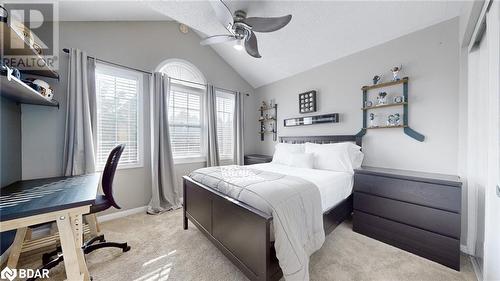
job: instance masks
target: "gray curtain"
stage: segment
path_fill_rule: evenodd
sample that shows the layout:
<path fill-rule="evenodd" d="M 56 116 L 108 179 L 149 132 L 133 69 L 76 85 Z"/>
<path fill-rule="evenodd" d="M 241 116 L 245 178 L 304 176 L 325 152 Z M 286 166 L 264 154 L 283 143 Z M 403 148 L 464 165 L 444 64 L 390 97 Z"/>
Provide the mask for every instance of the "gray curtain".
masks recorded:
<path fill-rule="evenodd" d="M 174 167 L 169 134 L 168 113 L 168 106 L 170 91 L 170 82 L 167 76 L 162 73 L 157 72 L 152 75 L 151 110 L 151 156 L 152 162 L 151 166 L 152 170 L 152 197 L 148 207 L 148 214 L 158 214 L 171 209 L 175 209 L 181 207 L 180 197 L 180 193 L 176 187 Z"/>
<path fill-rule="evenodd" d="M 235 100 L 234 123 L 234 142 L 235 140 L 234 149 L 234 160 L 235 164 L 240 165 L 244 165 L 244 136 L 243 138 L 244 130 L 244 94 L 239 92 L 235 92 Z"/>
<path fill-rule="evenodd" d="M 219 158 L 217 136 L 217 122 L 216 99 L 216 91 L 214 85 L 207 85 L 207 100 L 206 104 L 207 120 L 207 145 L 208 143 L 207 152 L 207 166 L 219 166 Z"/>
<path fill-rule="evenodd" d="M 63 174 L 66 176 L 78 175 L 95 172 L 95 148 L 94 150 L 95 138 L 93 132 L 95 132 L 96 120 L 95 66 L 95 60 L 87 57 L 86 53 L 78 49 L 71 49 L 69 54 L 68 73 L 67 102 L 65 131 L 63 161 Z"/>

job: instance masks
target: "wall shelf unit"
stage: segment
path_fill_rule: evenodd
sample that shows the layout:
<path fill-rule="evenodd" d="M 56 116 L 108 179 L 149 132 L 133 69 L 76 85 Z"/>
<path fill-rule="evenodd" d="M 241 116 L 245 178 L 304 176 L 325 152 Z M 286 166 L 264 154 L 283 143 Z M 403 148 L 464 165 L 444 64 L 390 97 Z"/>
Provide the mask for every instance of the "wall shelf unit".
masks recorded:
<path fill-rule="evenodd" d="M 59 107 L 59 103 L 55 100 L 50 100 L 46 98 L 26 84 L 15 77 L 11 76 L 7 75 L 0 75 L 0 95 L 8 99 L 19 103 L 28 104 L 41 105 L 46 106 Z"/>
<path fill-rule="evenodd" d="M 363 107 L 362 110 L 370 110 L 380 108 L 388 107 L 399 106 L 406 105 L 409 103 L 405 102 L 400 102 L 402 103 L 393 103 L 381 105 L 377 105 L 369 107 Z"/>
<path fill-rule="evenodd" d="M 397 125 L 395 126 L 384 126 L 370 127 L 364 128 L 365 130 L 368 129 L 377 129 L 392 128 L 406 128 L 409 126 L 403 125 Z"/>
<path fill-rule="evenodd" d="M 0 54 L 2 54 L 2 59 L 9 67 L 12 67 L 8 64 L 8 60 L 3 60 L 3 55 L 6 54 L 6 50 L 9 50 L 9 55 L 16 56 L 33 56 L 39 60 L 43 60 L 45 62 L 43 55 L 39 54 L 29 43 L 29 39 L 25 39 L 6 23 L 4 22 L 0 22 L 0 38 L 10 38 L 10 40 L 3 40 L 0 44 Z M 51 67 L 46 64 L 44 65 L 32 70 L 26 70 L 20 69 L 21 73 L 23 73 L 40 76 L 51 78 L 59 80 L 59 74 Z M 8 45 L 13 46 L 25 46 L 25 49 L 18 49 L 18 51 L 10 50 Z"/>
<path fill-rule="evenodd" d="M 277 104 L 275 104 L 271 107 L 272 106 L 266 107 L 260 107 L 259 109 L 260 115 L 259 119 L 260 125 L 260 129 L 259 133 L 261 137 L 261 141 L 264 141 L 266 133 L 267 134 L 272 134 L 273 138 L 273 142 L 277 140 Z M 269 127 L 271 127 L 271 130 L 269 130 Z"/>
<path fill-rule="evenodd" d="M 361 89 L 363 93 L 362 111 L 363 113 L 363 126 L 360 132 L 355 136 L 360 137 L 365 135 L 368 129 L 396 128 L 403 128 L 405 134 L 414 139 L 421 142 L 425 140 L 425 136 L 417 132 L 409 127 L 408 116 L 408 88 L 409 78 L 407 77 L 402 78 L 402 79 L 395 81 L 386 82 L 368 86 L 363 86 Z M 403 106 L 403 124 L 396 126 L 387 126 L 367 127 L 367 112 L 373 109 L 387 107 L 391 107 L 394 106 Z M 368 93 L 370 90 L 398 85 L 402 84 L 403 88 L 403 97 L 405 102 L 399 103 L 393 103 L 379 106 L 365 107 L 367 99 Z"/>

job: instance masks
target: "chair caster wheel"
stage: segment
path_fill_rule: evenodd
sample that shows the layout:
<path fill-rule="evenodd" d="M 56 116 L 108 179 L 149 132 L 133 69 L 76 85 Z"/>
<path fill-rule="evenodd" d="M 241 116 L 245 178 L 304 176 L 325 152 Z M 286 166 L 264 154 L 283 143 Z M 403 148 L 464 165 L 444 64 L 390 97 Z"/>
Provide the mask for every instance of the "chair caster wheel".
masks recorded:
<path fill-rule="evenodd" d="M 123 250 L 123 252 L 127 252 L 132 248 L 130 246 L 126 246 Z"/>

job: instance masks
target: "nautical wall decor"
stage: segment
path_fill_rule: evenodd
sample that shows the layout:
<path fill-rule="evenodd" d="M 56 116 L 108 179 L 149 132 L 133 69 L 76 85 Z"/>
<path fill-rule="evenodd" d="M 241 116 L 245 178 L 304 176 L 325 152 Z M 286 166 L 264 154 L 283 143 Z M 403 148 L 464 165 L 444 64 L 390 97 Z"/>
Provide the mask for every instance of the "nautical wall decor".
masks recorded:
<path fill-rule="evenodd" d="M 312 90 L 307 92 L 299 94 L 299 113 L 303 114 L 306 113 L 316 112 L 317 109 L 316 104 L 316 93 L 318 93 L 314 90 Z"/>
<path fill-rule="evenodd" d="M 356 136 L 361 137 L 365 135 L 369 129 L 398 128 L 402 128 L 405 134 L 414 139 L 421 142 L 425 141 L 425 136 L 410 128 L 409 123 L 409 112 L 408 108 L 409 104 L 408 95 L 408 90 L 409 78 L 405 77 L 400 79 L 397 75 L 401 67 L 393 68 L 397 73 L 393 73 L 395 81 L 385 82 L 363 87 L 361 88 L 363 95 L 362 103 L 363 105 L 363 126 L 360 132 Z M 377 96 L 377 104 L 371 107 L 368 98 L 369 92 L 375 92 L 372 90 L 394 86 L 396 85 L 402 85 L 402 95 L 396 97 L 392 103 L 387 103 L 386 99 L 387 95 L 386 92 L 379 92 Z M 370 113 L 367 111 L 377 110 L 380 108 L 386 108 L 389 107 L 403 107 L 403 113 L 395 113 L 388 116 L 384 121 L 379 114 Z"/>

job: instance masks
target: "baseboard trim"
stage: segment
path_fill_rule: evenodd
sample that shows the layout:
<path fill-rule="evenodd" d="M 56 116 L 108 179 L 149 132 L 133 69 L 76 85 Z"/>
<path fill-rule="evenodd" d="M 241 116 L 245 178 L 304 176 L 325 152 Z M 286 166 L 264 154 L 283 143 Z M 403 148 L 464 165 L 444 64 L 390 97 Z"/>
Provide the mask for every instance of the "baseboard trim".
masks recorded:
<path fill-rule="evenodd" d="M 476 278 L 478 281 L 482 281 L 483 280 L 482 273 L 480 267 L 480 266 L 477 260 L 474 256 L 470 256 L 470 258 L 472 265 Z"/>
<path fill-rule="evenodd" d="M 149 206 L 143 206 L 135 208 L 134 208 L 108 214 L 100 216 L 96 216 L 99 223 L 117 219 L 125 217 L 131 215 L 146 212 L 148 207 Z"/>
<path fill-rule="evenodd" d="M 466 246 L 468 245 L 461 244 L 460 247 L 460 251 L 468 255 L 471 255 L 474 254 L 470 252 L 468 247 Z"/>

